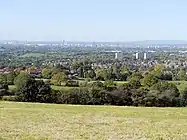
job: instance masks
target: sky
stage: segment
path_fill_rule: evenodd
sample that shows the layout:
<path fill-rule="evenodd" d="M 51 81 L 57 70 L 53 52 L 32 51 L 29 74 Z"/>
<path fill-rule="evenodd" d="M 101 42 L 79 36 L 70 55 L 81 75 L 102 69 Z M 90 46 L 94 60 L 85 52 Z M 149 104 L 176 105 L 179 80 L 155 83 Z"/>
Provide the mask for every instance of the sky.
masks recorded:
<path fill-rule="evenodd" d="M 153 40 L 187 40 L 187 0 L 0 0 L 0 40 L 8 40 L 51 41 L 59 41 L 63 40 L 74 41 L 123 41 L 121 42 L 130 41 Z"/>

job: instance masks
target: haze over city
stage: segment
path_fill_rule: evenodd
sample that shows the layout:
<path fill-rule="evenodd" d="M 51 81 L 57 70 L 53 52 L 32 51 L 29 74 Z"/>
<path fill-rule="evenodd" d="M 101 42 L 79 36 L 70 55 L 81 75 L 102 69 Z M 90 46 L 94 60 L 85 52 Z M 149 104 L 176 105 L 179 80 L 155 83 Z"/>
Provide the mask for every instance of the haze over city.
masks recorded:
<path fill-rule="evenodd" d="M 118 41 L 125 42 L 130 41 L 153 40 L 187 40 L 186 34 L 187 32 L 187 20 L 186 16 L 187 10 L 186 6 L 187 2 L 186 0 L 155 0 L 157 1 L 149 0 L 101 0 L 78 0 L 80 1 L 72 0 L 48 0 L 50 1 L 42 0 L 6 0 L 0 2 L 0 15 L 1 19 L 0 28 L 0 40 L 11 40 L 54 41 L 66 40 L 73 41 Z"/>

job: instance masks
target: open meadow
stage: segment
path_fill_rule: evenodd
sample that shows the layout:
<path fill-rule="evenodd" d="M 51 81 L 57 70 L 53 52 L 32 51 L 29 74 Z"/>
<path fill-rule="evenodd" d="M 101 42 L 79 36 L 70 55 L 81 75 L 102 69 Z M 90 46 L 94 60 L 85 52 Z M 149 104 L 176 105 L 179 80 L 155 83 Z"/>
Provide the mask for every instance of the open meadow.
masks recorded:
<path fill-rule="evenodd" d="M 135 140 L 139 139 L 144 140 L 166 140 L 164 139 L 172 140 L 187 140 L 187 108 L 156 108 L 134 107 L 125 107 L 103 106 L 86 106 L 64 105 L 46 104 L 42 104 L 6 102 L 0 102 L 0 139 L 3 140 L 64 140 L 120 140 L 124 140 L 126 139 L 131 140 Z"/>

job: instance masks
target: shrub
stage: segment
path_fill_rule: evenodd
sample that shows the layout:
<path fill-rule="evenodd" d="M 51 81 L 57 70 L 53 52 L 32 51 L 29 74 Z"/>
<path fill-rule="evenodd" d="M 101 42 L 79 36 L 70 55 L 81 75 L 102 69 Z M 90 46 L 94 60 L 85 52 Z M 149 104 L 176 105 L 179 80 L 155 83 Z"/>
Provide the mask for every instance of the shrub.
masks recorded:
<path fill-rule="evenodd" d="M 146 106 L 146 99 L 147 101 L 146 97 L 148 93 L 149 90 L 146 88 L 143 87 L 136 90 L 133 90 L 132 99 L 134 107 L 135 106 Z"/>
<path fill-rule="evenodd" d="M 26 82 L 33 79 L 29 74 L 22 72 L 14 79 L 14 84 L 15 84 L 17 89 L 21 88 L 22 87 L 26 85 L 24 84 L 28 83 Z"/>
<path fill-rule="evenodd" d="M 110 92 L 107 92 L 107 103 L 113 105 L 127 106 L 132 105 L 132 100 L 131 96 L 132 94 L 131 90 L 125 89 L 125 90 L 121 88 L 117 88 L 119 89 L 116 89 Z"/>
<path fill-rule="evenodd" d="M 56 99 L 56 103 L 65 104 L 80 104 L 85 105 L 90 104 L 90 97 L 87 89 L 81 88 L 83 89 L 77 89 L 65 92 L 63 91 L 54 91 L 56 92 L 55 94 L 57 101 Z"/>
<path fill-rule="evenodd" d="M 47 86 L 43 81 L 33 80 L 35 79 L 29 79 L 31 80 L 27 80 L 25 84 L 21 87 L 19 88 L 17 93 L 15 94 L 18 96 L 18 100 L 20 101 L 27 102 L 38 102 L 51 103 L 53 101 L 51 95 L 51 88 L 48 84 Z"/>

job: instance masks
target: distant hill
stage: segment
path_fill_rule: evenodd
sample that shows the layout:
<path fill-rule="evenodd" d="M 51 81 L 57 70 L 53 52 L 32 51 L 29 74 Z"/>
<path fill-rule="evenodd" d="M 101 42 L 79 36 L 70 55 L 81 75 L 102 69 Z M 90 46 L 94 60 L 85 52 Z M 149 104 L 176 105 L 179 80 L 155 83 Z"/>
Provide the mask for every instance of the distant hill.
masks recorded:
<path fill-rule="evenodd" d="M 93 41 L 95 42 L 89 41 L 65 41 L 68 43 L 77 44 L 81 43 L 80 44 L 94 43 L 103 44 L 127 44 L 148 45 L 187 45 L 187 41 L 181 40 L 145 40 L 143 41 L 139 41 L 123 42 L 101 42 Z M 62 43 L 62 41 L 27 41 L 27 43 L 36 44 L 55 44 Z M 11 40 L 0 40 L 0 44 L 11 41 L 11 42 L 16 43 L 25 43 L 25 41 Z"/>
<path fill-rule="evenodd" d="M 176 45 L 174 44 L 178 45 L 183 44 L 187 44 L 187 41 L 179 40 L 146 40 L 144 41 L 140 41 L 128 42 L 131 44 L 141 44 L 139 45 L 144 44 L 145 45 L 149 44 L 153 44 L 162 45 L 160 44 L 165 45 L 163 44 L 167 45 L 165 44 L 169 45 L 167 44 Z"/>

